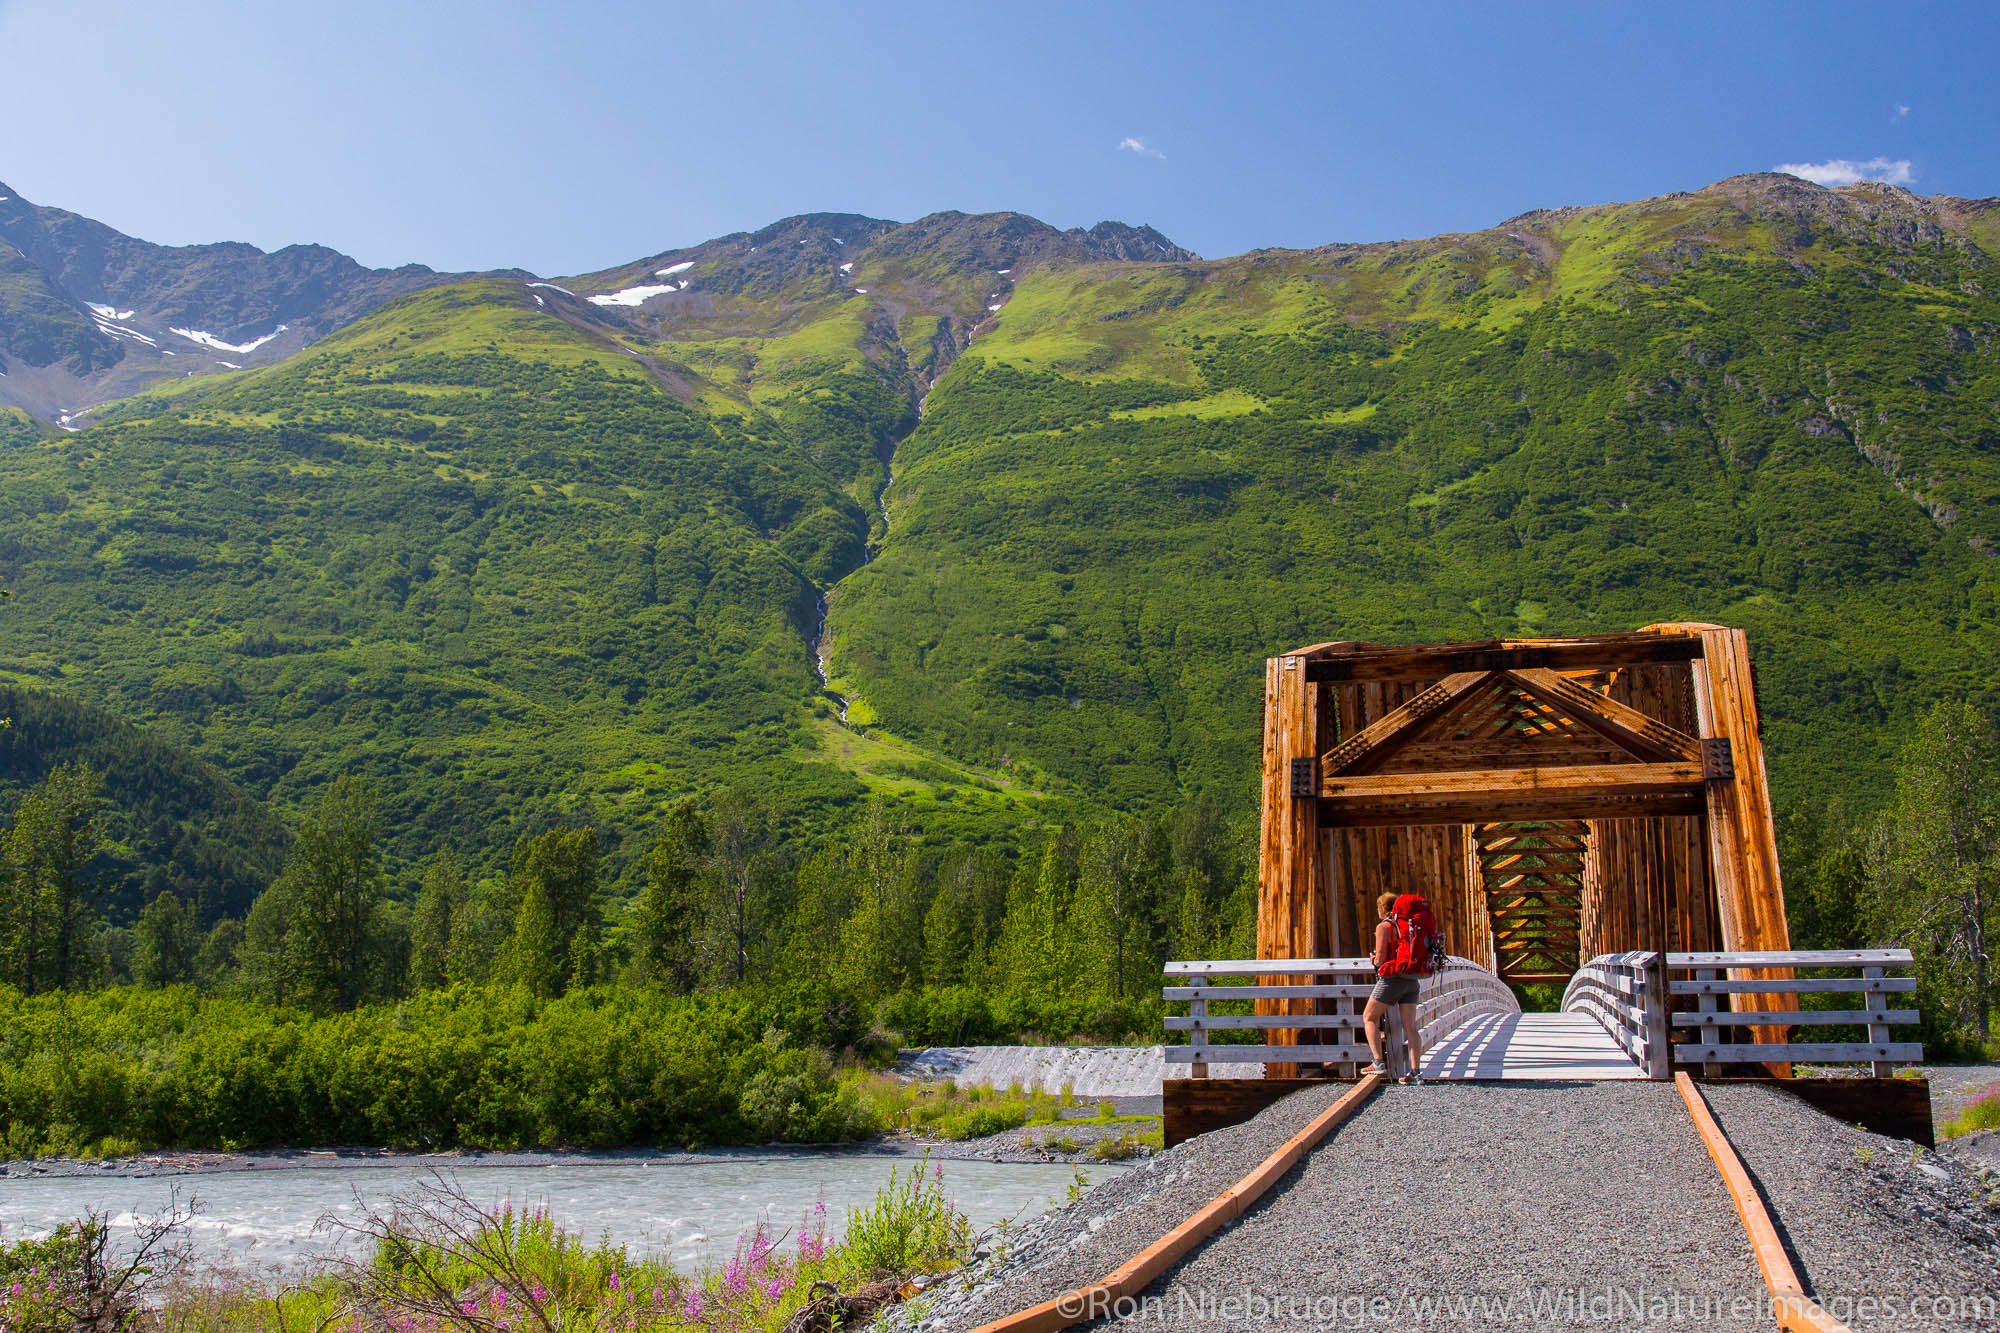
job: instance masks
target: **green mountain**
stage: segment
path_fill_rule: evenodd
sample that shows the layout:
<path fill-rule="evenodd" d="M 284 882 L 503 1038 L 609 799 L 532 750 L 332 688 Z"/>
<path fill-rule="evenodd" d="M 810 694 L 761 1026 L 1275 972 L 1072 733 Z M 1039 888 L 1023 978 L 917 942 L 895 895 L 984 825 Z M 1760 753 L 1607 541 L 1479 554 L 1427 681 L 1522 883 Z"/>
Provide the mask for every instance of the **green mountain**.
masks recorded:
<path fill-rule="evenodd" d="M 25 792 L 62 762 L 86 762 L 102 778 L 104 850 L 90 874 L 104 893 L 104 906 L 113 921 L 130 922 L 142 905 L 164 891 L 173 891 L 201 924 L 242 914 L 278 874 L 288 839 L 283 826 L 260 801 L 203 760 L 98 708 L 45 692 L 0 685 L 0 767 L 0 809 L 10 812 Z"/>
<path fill-rule="evenodd" d="M 155 381 L 276 362 L 397 295 L 468 276 L 437 273 L 421 265 L 375 271 L 326 246 L 294 245 L 270 254 L 242 242 L 168 247 L 129 237 L 98 221 L 57 208 L 36 205 L 0 182 L 0 410 L 25 409 L 51 422 L 81 423 L 90 407 L 133 394 Z"/>
<path fill-rule="evenodd" d="M 725 780 L 762 787 L 796 819 L 830 818 L 867 791 L 906 795 L 923 819 L 971 833 L 1100 804 L 1139 808 L 1205 789 L 1239 810 L 1253 802 L 1263 656 L 1300 641 L 1579 632 L 1704 617 L 1750 629 L 1780 798 L 1869 789 L 1915 710 L 1945 690 L 1990 695 L 1994 678 L 2000 205 L 1758 175 L 1639 203 L 1532 213 L 1479 234 L 1201 260 L 1149 230 L 1112 224 L 1066 233 L 1017 215 L 938 215 L 909 224 L 817 214 L 577 278 L 451 283 L 394 300 L 276 366 L 191 380 L 99 411 L 91 429 L 0 451 L 0 575 L 10 587 L 0 678 L 57 685 L 181 744 L 288 812 L 345 770 L 374 778 L 401 857 L 450 841 L 483 854 L 550 820 L 584 817 L 636 831 L 668 796 Z"/>

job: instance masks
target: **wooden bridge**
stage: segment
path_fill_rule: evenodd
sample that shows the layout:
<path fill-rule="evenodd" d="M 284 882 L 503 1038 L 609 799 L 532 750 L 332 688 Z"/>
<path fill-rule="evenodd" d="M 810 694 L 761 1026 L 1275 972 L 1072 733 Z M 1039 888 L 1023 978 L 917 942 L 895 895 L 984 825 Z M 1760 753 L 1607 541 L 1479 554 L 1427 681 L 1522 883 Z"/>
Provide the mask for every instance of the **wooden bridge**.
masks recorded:
<path fill-rule="evenodd" d="M 1784 1088 L 1847 1122 L 1930 1144 L 1928 1082 L 1890 1076 L 1923 1052 L 1892 1029 L 1917 1022 L 1907 950 L 1800 951 L 1790 948 L 1746 636 L 1718 625 L 1666 624 L 1625 635 L 1403 647 L 1324 643 L 1272 658 L 1267 667 L 1258 958 L 1167 963 L 1168 1070 L 1187 1074 L 1162 1080 L 1167 1144 L 1243 1120 L 1310 1083 L 1351 1085 L 1248 1175 L 1099 1280 L 984 1324 L 976 1333 L 1049 1333 L 1107 1315 L 1218 1245 L 1206 1271 L 1235 1278 L 1246 1255 L 1227 1253 L 1232 1224 L 1265 1207 L 1262 1244 L 1300 1245 L 1299 1216 L 1337 1212 L 1353 1199 L 1353 1179 L 1311 1165 L 1320 1143 L 1356 1117 L 1363 1150 L 1381 1154 L 1409 1137 L 1369 1133 L 1368 1106 L 1387 1080 L 1364 1072 L 1363 1006 L 1376 978 L 1369 951 L 1381 893 L 1421 892 L 1430 899 L 1453 956 L 1421 985 L 1416 1012 L 1425 1078 L 1537 1085 L 1452 1090 L 1451 1106 L 1505 1103 L 1514 1116 L 1544 1097 L 1629 1109 L 1679 1101 L 1734 1203 L 1780 1328 L 1847 1333 L 1804 1288 L 1756 1184 L 1709 1107 L 1697 1079 L 1751 1079 Z M 1672 1129 L 1655 1122 L 1630 1151 L 1590 1142 L 1603 1176 L 1527 1175 L 1531 1188 L 1570 1187 L 1567 1218 L 1590 1220 L 1609 1238 L 1635 1231 L 1610 1174 L 1628 1160 L 1678 1173 L 1691 1198 L 1700 1185 L 1696 1153 L 1653 1161 Z M 1517 1127 L 1505 1116 L 1481 1129 L 1498 1180 L 1522 1157 L 1503 1145 Z M 1861 1077 L 1797 1078 L 1804 1063 L 1867 1065 Z M 1397 1009 L 1389 1009 L 1388 1076 L 1404 1073 Z M 1679 1096 L 1638 1086 L 1602 1082 L 1672 1079 Z M 1429 1173 L 1413 1170 L 1398 1191 L 1428 1188 Z M 1311 1288 L 1315 1259 L 1308 1255 L 1297 1280 Z"/>
<path fill-rule="evenodd" d="M 1188 1005 L 1166 1023 L 1190 1037 L 1167 1054 L 1192 1077 L 1166 1080 L 1167 1140 L 1250 1114 L 1302 1080 L 1354 1077 L 1368 1055 L 1359 1029 L 1379 894 L 1421 892 L 1430 899 L 1454 961 L 1425 985 L 1419 1016 L 1428 1078 L 1669 1078 L 1677 1065 L 1703 1075 L 1785 1079 L 1844 1115 L 1928 1140 L 1927 1085 L 1890 1078 L 1894 1065 L 1922 1059 L 1918 1044 L 1893 1040 L 1892 1026 L 1913 1023 L 1904 950 L 1801 953 L 1790 948 L 1749 650 L 1742 630 L 1677 622 L 1617 635 L 1405 646 L 1350 642 L 1313 644 L 1267 662 L 1257 959 L 1169 963 L 1166 998 Z M 1793 1079 L 1793 1062 L 1868 1064 L 1870 1075 L 1829 1091 Z M 1522 1014 L 1518 986 L 1564 987 L 1559 1012 Z M 1833 1024 L 1860 1040 L 1812 1041 Z M 1800 1005 L 1809 996 L 1836 996 L 1823 1008 Z"/>

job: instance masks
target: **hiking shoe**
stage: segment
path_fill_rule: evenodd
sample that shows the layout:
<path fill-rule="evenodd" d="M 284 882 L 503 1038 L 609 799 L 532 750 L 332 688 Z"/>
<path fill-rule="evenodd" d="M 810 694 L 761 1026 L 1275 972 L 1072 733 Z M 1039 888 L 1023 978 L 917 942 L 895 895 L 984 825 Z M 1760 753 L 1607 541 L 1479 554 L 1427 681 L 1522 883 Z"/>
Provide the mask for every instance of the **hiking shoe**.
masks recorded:
<path fill-rule="evenodd" d="M 1382 1062 L 1376 1061 L 1369 1064 L 1360 1070 L 1360 1077 L 1377 1076 L 1386 1076 L 1388 1071 Z"/>
<path fill-rule="evenodd" d="M 1422 1086 L 1426 1080 L 1419 1074 L 1414 1073 L 1403 1077 L 1399 1080 L 1401 1084 L 1408 1086 Z"/>

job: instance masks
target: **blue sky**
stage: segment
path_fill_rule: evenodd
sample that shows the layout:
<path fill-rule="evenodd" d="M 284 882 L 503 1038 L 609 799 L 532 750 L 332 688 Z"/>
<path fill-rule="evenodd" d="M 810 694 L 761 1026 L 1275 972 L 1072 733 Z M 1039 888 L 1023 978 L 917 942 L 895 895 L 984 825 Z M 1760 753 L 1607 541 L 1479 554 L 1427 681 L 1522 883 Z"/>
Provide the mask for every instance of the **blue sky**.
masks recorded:
<path fill-rule="evenodd" d="M 1145 221 L 1205 255 L 1475 229 L 1535 207 L 1638 198 L 1784 164 L 1812 167 L 1828 182 L 1868 173 L 1928 193 L 2000 195 L 2000 134 L 1991 81 L 2000 51 L 2000 6 L 1899 4 L 1449 5 L 646 4 L 348 0 L 338 4 L 0 0 L 0 179 L 38 203 L 58 204 L 156 241 L 324 242 L 372 264 L 581 272 L 805 211 L 850 211 L 906 220 L 939 209 L 1024 211 L 1061 226 Z"/>

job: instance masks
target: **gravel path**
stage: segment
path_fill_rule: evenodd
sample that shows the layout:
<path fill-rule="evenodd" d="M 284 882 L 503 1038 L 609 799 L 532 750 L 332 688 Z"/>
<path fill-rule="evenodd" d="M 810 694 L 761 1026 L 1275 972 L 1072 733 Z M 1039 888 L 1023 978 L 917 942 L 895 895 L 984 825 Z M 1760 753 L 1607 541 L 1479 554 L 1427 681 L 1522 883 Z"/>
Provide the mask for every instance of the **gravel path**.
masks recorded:
<path fill-rule="evenodd" d="M 2000 1178 L 1949 1151 L 1925 1153 L 1909 1142 L 1874 1135 L 1835 1120 L 1780 1092 L 1766 1088 L 1708 1085 L 1704 1089 L 1712 1109 L 1762 1190 L 1806 1288 L 1859 1333 L 1915 1333 L 1919 1330 L 1991 1330 L 2000 1326 Z"/>
<path fill-rule="evenodd" d="M 1672 1086 L 1638 1081 L 1445 1085 L 1388 1089 L 1316 1151 L 1290 1185 L 1174 1270 L 1153 1291 L 1158 1306 L 1117 1322 L 1118 1328 L 1272 1329 L 1701 1329 L 1756 1327 L 1754 1320 L 1718 1320 L 1718 1310 L 1763 1296 L 1762 1281 L 1730 1200 Z M 1265 1311 L 1255 1307 L 1255 1292 L 1306 1299 L 1307 1304 Z M 1623 1318 L 1599 1305 L 1621 1297 L 1658 1317 Z M 1235 1312 L 1220 1305 L 1233 1296 L 1243 1303 Z"/>
<path fill-rule="evenodd" d="M 1280 1189 L 1148 1289 L 1151 1304 L 1116 1327 L 1171 1329 L 1700 1329 L 1760 1327 L 1755 1320 L 1719 1321 L 1715 1301 L 1760 1300 L 1763 1284 L 1727 1194 L 1671 1085 L 1626 1081 L 1589 1084 L 1444 1084 L 1386 1089 L 1322 1144 Z M 988 1271 L 979 1289 L 944 1296 L 924 1329 L 961 1330 L 1099 1278 L 1218 1194 L 1333 1099 L 1334 1088 L 1298 1093 L 1249 1123 L 1183 1144 L 1023 1233 L 998 1278 Z M 1580 1302 L 1604 1302 L 1607 1290 L 1650 1302 L 1680 1298 L 1680 1314 L 1634 1322 Z M 1311 1302 L 1288 1310 L 1257 1307 L 1257 1292 Z M 1449 1297 L 1463 1303 L 1426 1311 L 1418 1302 Z"/>

